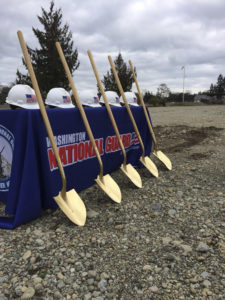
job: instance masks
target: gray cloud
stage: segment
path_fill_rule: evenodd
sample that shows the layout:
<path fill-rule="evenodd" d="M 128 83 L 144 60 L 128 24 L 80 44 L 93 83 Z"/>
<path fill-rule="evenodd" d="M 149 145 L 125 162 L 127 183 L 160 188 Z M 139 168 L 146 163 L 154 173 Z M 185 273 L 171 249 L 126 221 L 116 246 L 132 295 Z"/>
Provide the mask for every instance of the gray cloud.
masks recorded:
<path fill-rule="evenodd" d="M 110 69 L 107 57 L 109 53 L 114 59 L 120 50 L 126 62 L 130 58 L 137 69 L 139 83 L 141 88 L 155 92 L 160 83 L 165 82 L 172 91 L 182 91 L 182 73 L 181 66 L 185 65 L 186 71 L 185 89 L 195 92 L 209 88 L 210 84 L 216 81 L 219 74 L 224 74 L 225 22 L 224 14 L 225 8 L 225 1 L 221 0 L 173 0 L 169 1 L 163 0 L 159 1 L 155 0 L 113 0 L 109 1 L 101 0 L 92 1 L 88 0 L 80 1 L 55 0 L 56 8 L 62 8 L 63 16 L 63 21 L 68 23 L 73 34 L 74 45 L 78 48 L 80 63 L 79 69 L 75 72 L 74 77 L 78 89 L 96 88 L 96 81 L 86 51 L 91 48 L 101 77 Z M 32 27 L 42 28 L 36 16 L 41 14 L 41 6 L 48 10 L 49 2 L 44 0 L 32 1 L 26 0 L 22 1 L 8 0 L 0 12 L 1 27 L 0 38 L 0 82 L 7 83 L 15 80 L 16 68 L 22 69 L 21 59 L 22 55 L 16 33 L 18 29 L 23 31 L 26 42 L 32 47 L 39 47 L 32 31 Z"/>

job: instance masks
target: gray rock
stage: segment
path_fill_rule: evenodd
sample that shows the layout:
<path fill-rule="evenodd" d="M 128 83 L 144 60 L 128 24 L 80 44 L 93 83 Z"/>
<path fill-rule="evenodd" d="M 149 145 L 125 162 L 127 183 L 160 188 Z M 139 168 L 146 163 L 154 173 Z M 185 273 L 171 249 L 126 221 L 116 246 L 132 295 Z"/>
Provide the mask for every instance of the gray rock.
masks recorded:
<path fill-rule="evenodd" d="M 5 282 L 7 282 L 7 276 L 0 276 L 0 284 L 1 284 Z"/>
<path fill-rule="evenodd" d="M 59 280 L 57 286 L 60 290 L 61 289 L 65 286 L 65 284 L 63 280 Z"/>
<path fill-rule="evenodd" d="M 209 251 L 209 247 L 206 243 L 202 242 L 200 242 L 197 247 L 196 250 L 197 251 L 203 253 L 208 252 Z"/>
<path fill-rule="evenodd" d="M 184 253 L 187 253 L 192 252 L 192 247 L 188 245 L 182 244 L 180 246 L 184 251 Z"/>
<path fill-rule="evenodd" d="M 28 287 L 25 291 L 21 297 L 21 300 L 31 299 L 35 294 L 35 292 L 34 288 L 30 287 Z"/>
<path fill-rule="evenodd" d="M 43 285 L 40 283 L 38 283 L 34 285 L 35 291 L 39 292 L 43 290 Z"/>
<path fill-rule="evenodd" d="M 54 298 L 57 299 L 62 299 L 62 295 L 59 291 L 55 291 L 54 294 Z"/>
<path fill-rule="evenodd" d="M 107 273 L 103 272 L 102 274 L 101 272 L 100 278 L 103 279 L 109 279 L 109 275 Z"/>
<path fill-rule="evenodd" d="M 167 245 L 173 240 L 169 237 L 163 237 L 162 240 L 163 245 Z"/>
<path fill-rule="evenodd" d="M 31 255 L 31 250 L 29 250 L 25 252 L 22 258 L 24 259 L 22 260 L 27 260 Z"/>
<path fill-rule="evenodd" d="M 152 270 L 152 266 L 150 265 L 145 265 L 143 268 L 144 271 L 147 271 Z"/>
<path fill-rule="evenodd" d="M 152 209 L 157 211 L 161 210 L 162 206 L 160 203 L 157 203 L 152 205 Z"/>
<path fill-rule="evenodd" d="M 176 213 L 176 210 L 175 209 L 171 209 L 168 211 L 168 215 L 173 218 Z"/>
<path fill-rule="evenodd" d="M 22 289 L 21 291 L 22 287 L 21 285 L 17 285 L 15 288 L 15 293 L 17 296 L 21 296 L 22 294 Z"/>
<path fill-rule="evenodd" d="M 210 274 L 207 272 L 205 271 L 201 273 L 200 276 L 204 279 L 209 278 Z"/>
<path fill-rule="evenodd" d="M 98 288 L 99 288 L 101 292 L 105 291 L 105 289 L 107 285 L 107 280 L 103 279 L 101 279 L 98 284 Z"/>
<path fill-rule="evenodd" d="M 158 287 L 156 286 L 152 286 L 151 285 L 150 290 L 154 293 L 158 292 Z"/>
<path fill-rule="evenodd" d="M 92 285 L 94 283 L 94 279 L 93 278 L 89 278 L 87 281 L 88 285 Z"/>
<path fill-rule="evenodd" d="M 89 270 L 88 273 L 88 277 L 91 278 L 95 278 L 97 274 L 98 273 L 94 270 Z"/>
<path fill-rule="evenodd" d="M 42 244 L 43 246 L 44 242 L 42 239 L 38 238 L 37 240 L 36 238 L 36 243 L 41 246 Z"/>
<path fill-rule="evenodd" d="M 209 288 L 211 286 L 211 282 L 208 280 L 204 280 L 202 283 L 203 286 L 207 288 Z"/>
<path fill-rule="evenodd" d="M 36 284 L 41 283 L 42 282 L 42 278 L 38 277 L 36 277 L 33 279 L 33 283 Z"/>
<path fill-rule="evenodd" d="M 87 217 L 90 218 L 95 218 L 100 215 L 99 214 L 99 213 L 93 210 L 88 210 L 87 213 Z"/>
<path fill-rule="evenodd" d="M 92 294 L 90 293 L 84 295 L 84 300 L 88 300 L 92 299 Z"/>

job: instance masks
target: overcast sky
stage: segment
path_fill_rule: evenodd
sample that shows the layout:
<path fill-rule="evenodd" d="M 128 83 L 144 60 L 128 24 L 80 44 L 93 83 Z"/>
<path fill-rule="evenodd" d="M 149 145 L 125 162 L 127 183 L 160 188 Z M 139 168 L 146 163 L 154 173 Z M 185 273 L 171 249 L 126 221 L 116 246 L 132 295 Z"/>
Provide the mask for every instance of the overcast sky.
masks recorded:
<path fill-rule="evenodd" d="M 211 83 L 216 83 L 219 73 L 225 75 L 225 0 L 109 0 L 55 0 L 55 8 L 62 8 L 63 24 L 67 22 L 73 34 L 74 45 L 78 49 L 80 66 L 74 75 L 74 80 L 78 90 L 89 89 L 96 89 L 96 81 L 87 54 L 89 48 L 92 52 L 101 77 L 110 69 L 107 56 L 111 55 L 114 60 L 120 51 L 126 63 L 130 58 L 137 69 L 138 81 L 141 89 L 156 92 L 157 88 L 161 83 L 165 83 L 174 92 L 182 92 L 183 86 L 183 71 L 180 67 L 185 66 L 185 89 L 194 92 L 207 90 Z M 17 30 L 21 30 L 27 44 L 33 48 L 39 47 L 38 42 L 32 31 L 32 27 L 43 29 L 36 16 L 41 14 L 41 7 L 48 10 L 50 1 L 44 0 L 7 0 L 1 5 L 0 14 L 0 83 L 7 84 L 15 80 L 17 67 L 23 72 L 22 60 L 21 62 L 22 53 L 17 36 Z M 136 90 L 134 85 L 132 90 Z"/>

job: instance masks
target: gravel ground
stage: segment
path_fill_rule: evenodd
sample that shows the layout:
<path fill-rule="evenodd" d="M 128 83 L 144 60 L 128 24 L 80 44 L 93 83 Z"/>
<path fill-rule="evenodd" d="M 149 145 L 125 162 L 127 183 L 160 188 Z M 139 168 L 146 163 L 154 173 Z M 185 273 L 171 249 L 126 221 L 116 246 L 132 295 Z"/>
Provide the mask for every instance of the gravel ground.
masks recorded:
<path fill-rule="evenodd" d="M 222 118 L 225 114 L 225 106 L 201 106 L 197 107 L 171 107 L 150 109 L 160 149 L 169 156 L 173 164 L 173 170 L 169 171 L 152 156 L 159 169 L 159 179 L 153 178 L 146 169 L 138 169 L 143 182 L 143 189 L 136 189 L 119 170 L 111 175 L 120 185 L 123 197 L 121 204 L 114 203 L 95 185 L 80 194 L 88 210 L 87 224 L 81 228 L 70 223 L 60 210 L 43 212 L 43 216 L 12 231 L 0 230 L 0 300 L 7 299 L 92 299 L 100 300 L 105 299 L 125 300 L 138 299 L 225 299 L 225 187 L 224 183 L 225 173 L 225 127 Z"/>

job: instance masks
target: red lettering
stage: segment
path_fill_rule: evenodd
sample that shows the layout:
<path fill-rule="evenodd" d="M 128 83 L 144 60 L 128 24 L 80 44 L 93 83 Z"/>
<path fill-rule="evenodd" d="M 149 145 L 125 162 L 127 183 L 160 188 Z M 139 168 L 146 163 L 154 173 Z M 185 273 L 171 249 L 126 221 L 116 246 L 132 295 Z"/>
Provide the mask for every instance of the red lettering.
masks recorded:
<path fill-rule="evenodd" d="M 73 162 L 76 162 L 77 160 L 77 144 L 75 144 L 73 145 L 73 149 L 74 157 Z"/>
<path fill-rule="evenodd" d="M 119 141 L 117 137 L 115 137 L 115 151 L 120 149 L 120 146 Z"/>
<path fill-rule="evenodd" d="M 127 136 L 127 146 L 125 147 L 129 147 L 131 142 L 131 135 L 130 132 Z"/>
<path fill-rule="evenodd" d="M 85 158 L 89 157 L 94 156 L 93 153 L 93 149 L 91 141 L 85 141 Z"/>
<path fill-rule="evenodd" d="M 105 149 L 106 153 L 111 152 L 111 149 L 112 139 L 109 135 L 106 140 L 106 144 L 105 148 L 107 149 Z"/>
<path fill-rule="evenodd" d="M 78 144 L 78 160 L 80 161 L 84 159 L 84 153 L 85 155 L 84 150 L 84 142 L 82 142 Z"/>
<path fill-rule="evenodd" d="M 136 133 L 134 133 L 134 142 L 135 144 L 139 143 L 139 141 L 138 137 Z"/>
<path fill-rule="evenodd" d="M 104 154 L 103 145 L 103 139 L 101 139 L 103 138 L 99 139 L 99 143 L 98 148 L 100 155 Z"/>
<path fill-rule="evenodd" d="M 112 138 L 112 146 L 111 151 L 116 151 L 116 138 L 114 135 Z"/>
<path fill-rule="evenodd" d="M 61 160 L 64 166 L 65 165 L 67 164 L 67 160 L 65 146 L 61 147 L 59 149 L 59 155 Z"/>
<path fill-rule="evenodd" d="M 67 152 L 67 160 L 68 164 L 72 163 L 72 162 L 73 154 L 72 156 L 73 152 L 72 149 L 73 151 L 73 145 L 69 145 L 65 147 L 65 148 Z"/>
<path fill-rule="evenodd" d="M 103 139 L 102 138 L 100 139 L 95 140 L 96 145 L 98 149 L 100 155 L 102 155 L 104 153 L 103 148 Z"/>
<path fill-rule="evenodd" d="M 130 133 L 128 134 L 124 134 L 122 138 L 122 142 L 123 142 L 125 148 L 126 148 L 130 146 L 131 134 Z"/>
<path fill-rule="evenodd" d="M 48 149 L 48 160 L 49 158 L 50 169 L 57 168 L 57 165 L 54 153 L 53 152 L 52 148 Z"/>

